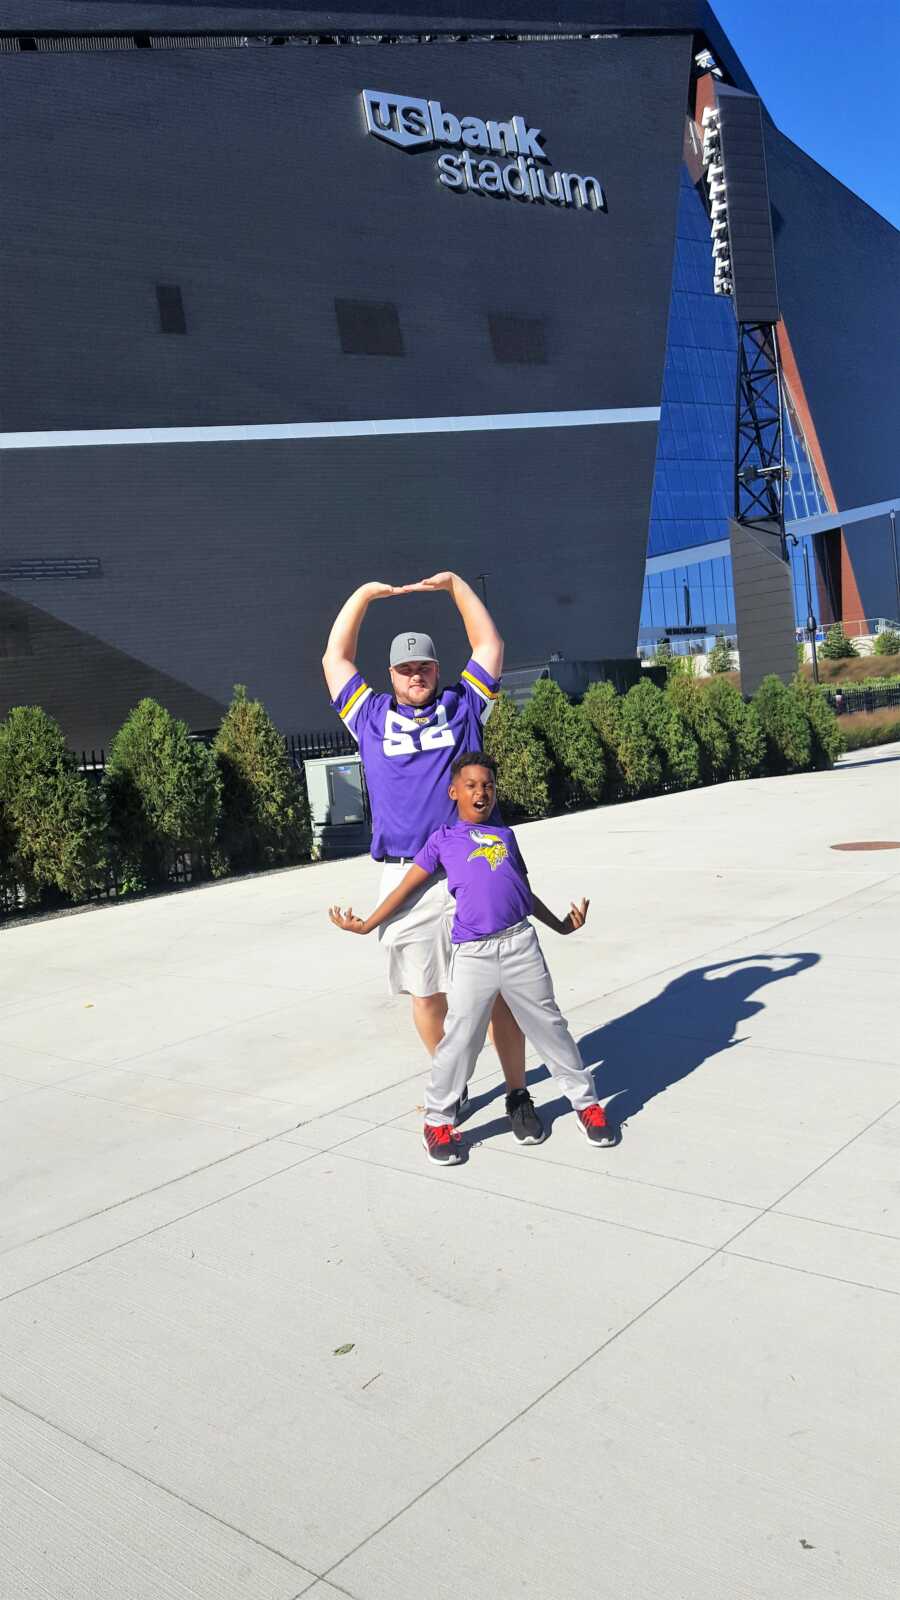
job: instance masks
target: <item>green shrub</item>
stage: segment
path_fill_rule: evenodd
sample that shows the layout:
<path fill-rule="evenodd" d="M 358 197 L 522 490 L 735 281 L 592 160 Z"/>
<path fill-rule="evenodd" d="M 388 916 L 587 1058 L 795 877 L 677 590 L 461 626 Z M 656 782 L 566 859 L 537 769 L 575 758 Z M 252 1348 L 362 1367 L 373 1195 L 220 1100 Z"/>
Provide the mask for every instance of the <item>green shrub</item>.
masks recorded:
<path fill-rule="evenodd" d="M 728 773 L 731 778 L 742 779 L 756 776 L 762 771 L 766 745 L 758 714 L 754 706 L 745 702 L 736 687 L 718 675 L 705 685 L 704 690 L 707 701 L 725 733 L 729 746 Z"/>
<path fill-rule="evenodd" d="M 754 695 L 752 703 L 759 717 L 766 744 L 764 769 L 769 776 L 808 770 L 812 763 L 812 733 L 807 713 L 797 694 L 786 686 L 774 675 L 768 675 L 762 682 Z"/>
<path fill-rule="evenodd" d="M 40 707 L 15 707 L 0 728 L 0 850 L 6 860 L 2 870 L 8 896 L 21 892 L 26 906 L 39 905 L 54 894 L 81 900 L 102 880 L 104 868 L 104 816 L 98 792 L 78 773 L 74 757 L 67 751 L 61 729 Z"/>
<path fill-rule="evenodd" d="M 701 782 L 701 756 L 700 745 L 687 718 L 678 704 L 670 699 L 667 706 L 662 739 L 662 746 L 664 754 L 664 783 L 667 788 L 682 790 L 698 786 Z M 689 680 L 676 678 L 676 682 Z"/>
<path fill-rule="evenodd" d="M 663 787 L 665 758 L 663 741 L 665 720 L 665 693 L 651 682 L 645 679 L 628 690 L 621 703 L 621 735 L 618 750 L 618 757 L 625 793 L 634 798 L 660 793 Z"/>
<path fill-rule="evenodd" d="M 875 654 L 885 656 L 895 656 L 900 654 L 900 633 L 891 629 L 886 629 L 876 635 L 873 650 Z"/>
<path fill-rule="evenodd" d="M 15 868 L 15 840 L 11 823 L 4 805 L 0 803 L 0 916 L 16 908 L 18 901 L 18 889 Z"/>
<path fill-rule="evenodd" d="M 673 677 L 694 677 L 696 672 L 696 663 L 692 654 L 679 654 L 674 652 L 668 637 L 659 641 L 654 657 L 654 665 L 664 667 L 667 674 L 667 681 Z"/>
<path fill-rule="evenodd" d="M 707 670 L 710 675 L 715 675 L 732 671 L 734 666 L 733 654 L 724 635 L 720 634 L 716 638 L 714 646 L 707 659 Z"/>
<path fill-rule="evenodd" d="M 214 754 L 189 736 L 188 727 L 151 698 L 140 701 L 111 743 L 104 782 L 112 837 L 121 884 L 128 889 L 166 883 L 178 852 L 189 852 L 192 860 L 192 876 L 203 876 L 212 855 L 221 806 L 221 783 Z"/>
<path fill-rule="evenodd" d="M 844 659 L 858 656 L 859 652 L 853 640 L 845 636 L 842 623 L 836 623 L 828 629 L 824 642 L 818 647 L 820 655 L 828 659 Z"/>
<path fill-rule="evenodd" d="M 538 817 L 545 815 L 550 807 L 550 791 L 549 782 L 551 763 L 543 744 L 523 721 L 509 694 L 500 693 L 485 729 L 484 748 L 498 762 L 497 793 L 500 806 L 505 816 Z"/>
<path fill-rule="evenodd" d="M 602 749 L 605 774 L 603 799 L 607 801 L 620 801 L 629 791 L 619 757 L 619 751 L 624 737 L 623 712 L 623 699 L 609 682 L 590 684 L 580 704 L 580 712 L 589 724 Z"/>
<path fill-rule="evenodd" d="M 663 691 L 646 679 L 629 689 L 622 703 L 622 732 L 618 755 L 626 792 L 634 797 L 662 792 L 664 788 L 683 789 L 695 786 L 700 780 L 700 757 L 698 744 L 685 718 L 671 697 L 670 690 Z M 688 682 L 677 677 L 674 682 Z"/>
<path fill-rule="evenodd" d="M 522 722 L 543 744 L 551 761 L 550 784 L 551 801 L 555 805 L 599 800 L 603 790 L 605 774 L 602 747 L 588 720 L 576 710 L 557 683 L 550 679 L 542 679 L 534 684 L 531 696 L 522 713 Z"/>
<path fill-rule="evenodd" d="M 729 776 L 731 748 L 728 736 L 708 698 L 704 684 L 689 678 L 677 678 L 670 681 L 667 692 L 673 708 L 680 716 L 696 743 L 699 779 L 704 784 L 712 784 Z"/>
<path fill-rule="evenodd" d="M 825 695 L 818 687 L 798 676 L 791 686 L 791 691 L 797 699 L 808 721 L 811 737 L 811 766 L 817 770 L 829 769 L 844 749 L 844 743 L 837 717 Z"/>
<path fill-rule="evenodd" d="M 222 784 L 222 804 L 218 833 L 219 848 L 232 871 L 255 870 L 309 859 L 312 836 L 309 809 L 305 790 L 288 761 L 284 740 L 258 700 L 249 701 L 245 686 L 235 685 L 233 698 L 212 746 Z"/>

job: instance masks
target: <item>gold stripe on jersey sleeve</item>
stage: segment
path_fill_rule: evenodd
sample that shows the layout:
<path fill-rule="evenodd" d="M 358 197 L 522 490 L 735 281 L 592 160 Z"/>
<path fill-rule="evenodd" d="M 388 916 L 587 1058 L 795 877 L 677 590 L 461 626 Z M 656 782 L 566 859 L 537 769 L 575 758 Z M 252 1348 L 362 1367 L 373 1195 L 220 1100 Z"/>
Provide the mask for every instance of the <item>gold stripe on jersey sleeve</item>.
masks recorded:
<path fill-rule="evenodd" d="M 465 668 L 462 673 L 462 677 L 475 688 L 484 699 L 489 702 L 496 700 L 499 692 L 491 690 L 476 677 Z"/>
<path fill-rule="evenodd" d="M 339 714 L 342 720 L 346 720 L 357 703 L 364 694 L 369 690 L 369 686 L 363 682 L 350 698 L 345 707 L 341 710 Z"/>

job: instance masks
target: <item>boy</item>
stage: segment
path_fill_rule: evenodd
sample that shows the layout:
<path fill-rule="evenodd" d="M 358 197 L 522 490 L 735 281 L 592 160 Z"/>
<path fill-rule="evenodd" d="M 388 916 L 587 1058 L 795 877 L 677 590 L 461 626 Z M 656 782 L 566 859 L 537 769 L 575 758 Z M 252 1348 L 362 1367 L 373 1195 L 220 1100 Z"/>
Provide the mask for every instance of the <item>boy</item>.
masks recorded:
<path fill-rule="evenodd" d="M 531 891 L 526 869 L 511 828 L 489 821 L 494 810 L 496 765 L 484 752 L 470 751 L 453 760 L 449 793 L 457 808 L 457 820 L 432 832 L 397 888 L 364 920 L 332 906 L 329 919 L 344 930 L 365 935 L 384 922 L 441 867 L 456 905 L 445 1032 L 433 1056 L 432 1071 L 425 1097 L 426 1115 L 423 1142 L 430 1159 L 446 1166 L 462 1160 L 453 1116 L 484 1040 L 495 998 L 502 995 L 523 1032 L 545 1056 L 550 1070 L 573 1104 L 580 1128 L 591 1144 L 609 1146 L 618 1140 L 595 1096 L 593 1083 L 555 1001 L 552 984 L 529 914 L 563 935 L 584 926 L 589 902 L 573 903 L 566 919 L 557 919 Z M 541 1143 L 545 1131 L 532 1107 L 533 1121 L 522 1142 Z"/>

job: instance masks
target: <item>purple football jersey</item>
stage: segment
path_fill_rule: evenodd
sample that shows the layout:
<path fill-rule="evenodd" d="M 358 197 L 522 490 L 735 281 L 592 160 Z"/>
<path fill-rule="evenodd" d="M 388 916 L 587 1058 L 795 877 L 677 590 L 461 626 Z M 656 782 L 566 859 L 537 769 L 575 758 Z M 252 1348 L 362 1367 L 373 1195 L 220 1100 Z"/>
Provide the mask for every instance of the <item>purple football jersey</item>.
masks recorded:
<path fill-rule="evenodd" d="M 415 864 L 431 874 L 444 868 L 449 889 L 457 904 L 451 939 L 456 944 L 483 939 L 521 921 L 531 913 L 533 905 L 526 867 L 511 828 L 492 822 L 487 827 L 458 820 L 435 831 L 415 857 Z"/>
<path fill-rule="evenodd" d="M 451 764 L 459 753 L 482 748 L 483 729 L 499 691 L 499 683 L 471 658 L 457 683 L 441 691 L 433 704 L 420 708 L 397 705 L 389 693 L 375 693 L 358 672 L 342 688 L 332 704 L 357 741 L 366 776 L 373 821 L 372 854 L 377 860 L 392 855 L 412 858 L 434 831 L 456 816 L 455 807 L 448 794 Z"/>

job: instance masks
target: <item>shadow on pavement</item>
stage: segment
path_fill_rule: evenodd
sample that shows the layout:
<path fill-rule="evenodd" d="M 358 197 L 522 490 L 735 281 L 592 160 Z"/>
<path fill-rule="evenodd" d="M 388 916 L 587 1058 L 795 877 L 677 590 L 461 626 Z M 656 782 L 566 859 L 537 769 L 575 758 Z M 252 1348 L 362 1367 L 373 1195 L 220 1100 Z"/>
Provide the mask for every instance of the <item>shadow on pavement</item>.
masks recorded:
<path fill-rule="evenodd" d="M 847 760 L 836 763 L 834 770 L 853 770 L 870 765 L 880 765 L 900 761 L 900 754 L 887 754 L 880 756 L 873 756 L 864 760 L 856 761 Z M 856 752 L 848 752 L 848 756 L 855 753 Z"/>
<path fill-rule="evenodd" d="M 742 1042 L 733 1038 L 738 1027 L 764 1008 L 764 1002 L 753 997 L 766 985 L 793 977 L 819 962 L 819 954 L 807 952 L 777 956 L 755 955 L 698 967 L 672 980 L 658 995 L 580 1038 L 581 1058 L 593 1067 L 598 1095 L 605 1103 L 610 1122 L 619 1126 L 638 1113 L 656 1096 L 688 1076 L 706 1060 Z M 506 1115 L 468 1131 L 466 1143 L 481 1142 L 509 1131 Z M 541 1107 L 541 1115 L 549 1134 L 556 1119 L 572 1112 L 568 1100 L 561 1097 Z M 473 1115 L 505 1094 L 503 1083 L 472 1099 Z M 531 1086 L 550 1077 L 545 1065 L 528 1072 L 528 1081 Z"/>

